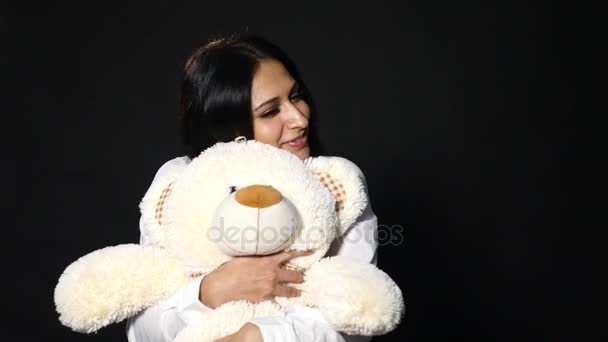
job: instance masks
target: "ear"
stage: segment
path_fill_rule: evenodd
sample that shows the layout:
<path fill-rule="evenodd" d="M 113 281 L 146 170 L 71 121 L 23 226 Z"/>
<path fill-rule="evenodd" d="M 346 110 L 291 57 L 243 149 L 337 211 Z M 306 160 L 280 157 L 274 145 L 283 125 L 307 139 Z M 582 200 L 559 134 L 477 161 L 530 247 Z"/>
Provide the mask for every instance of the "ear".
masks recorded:
<path fill-rule="evenodd" d="M 336 200 L 336 209 L 340 222 L 340 234 L 344 233 L 350 225 L 352 225 L 361 214 L 368 204 L 368 200 L 367 195 L 364 176 L 360 169 L 353 162 L 341 157 L 333 157 L 319 156 L 312 159 L 309 165 L 312 171 L 319 179 L 322 184 L 327 187 L 334 196 Z"/>
<path fill-rule="evenodd" d="M 170 165 L 167 163 L 158 171 L 151 185 L 139 205 L 142 216 L 141 233 L 146 235 L 149 239 L 150 243 L 157 246 L 165 246 L 165 231 L 164 227 L 166 226 L 164 211 L 165 205 L 172 192 L 172 187 L 174 183 L 185 168 L 186 164 L 178 164 Z"/>

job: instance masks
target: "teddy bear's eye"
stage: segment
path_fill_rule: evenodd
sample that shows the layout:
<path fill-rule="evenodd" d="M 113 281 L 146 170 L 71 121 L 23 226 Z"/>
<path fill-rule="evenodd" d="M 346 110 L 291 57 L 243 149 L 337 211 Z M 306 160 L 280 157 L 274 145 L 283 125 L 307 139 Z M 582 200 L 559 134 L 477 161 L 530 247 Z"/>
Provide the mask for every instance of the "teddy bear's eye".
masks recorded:
<path fill-rule="evenodd" d="M 235 186 L 230 186 L 228 189 L 229 194 L 231 194 L 237 191 L 237 187 Z"/>

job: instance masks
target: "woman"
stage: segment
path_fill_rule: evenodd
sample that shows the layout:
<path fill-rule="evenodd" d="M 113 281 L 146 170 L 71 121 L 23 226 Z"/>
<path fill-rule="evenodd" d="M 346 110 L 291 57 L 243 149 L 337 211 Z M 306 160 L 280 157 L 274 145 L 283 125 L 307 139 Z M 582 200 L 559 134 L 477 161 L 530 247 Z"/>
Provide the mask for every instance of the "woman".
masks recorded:
<path fill-rule="evenodd" d="M 188 156 L 169 161 L 158 170 L 156 178 L 180 170 L 205 149 L 218 142 L 232 141 L 240 135 L 289 151 L 308 164 L 321 150 L 316 138 L 314 105 L 310 94 L 292 61 L 276 46 L 262 38 L 250 35 L 235 35 L 213 41 L 198 49 L 186 62 L 181 98 L 181 130 L 183 140 L 188 149 Z M 272 299 L 277 296 L 293 297 L 299 295 L 298 290 L 285 284 L 303 282 L 302 272 L 284 269 L 282 265 L 294 257 L 305 256 L 308 252 L 294 251 L 259 257 L 237 257 L 207 275 L 197 278 L 166 300 L 148 309 L 128 322 L 127 331 L 130 342 L 169 341 L 189 322 L 203 313 L 229 301 L 243 299 L 256 302 Z M 281 315 L 256 319 L 246 324 L 236 333 L 220 340 L 224 341 L 353 341 L 367 338 L 343 335 L 334 331 L 317 309 L 295 306 L 286 309 Z M 327 254 L 348 256 L 366 262 L 376 263 L 376 240 L 377 220 L 369 204 L 361 217 L 351 227 L 343 239 L 334 243 Z M 141 244 L 150 243 L 140 221 Z"/>

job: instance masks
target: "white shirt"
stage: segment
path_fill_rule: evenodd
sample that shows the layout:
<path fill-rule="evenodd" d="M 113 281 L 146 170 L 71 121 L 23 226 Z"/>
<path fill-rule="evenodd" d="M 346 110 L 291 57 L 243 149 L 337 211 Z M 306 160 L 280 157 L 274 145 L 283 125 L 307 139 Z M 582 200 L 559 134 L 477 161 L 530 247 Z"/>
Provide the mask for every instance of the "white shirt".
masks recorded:
<path fill-rule="evenodd" d="M 180 330 L 207 311 L 212 310 L 201 303 L 199 299 L 199 291 L 200 283 L 203 277 L 198 277 L 166 299 L 147 309 L 127 322 L 127 334 L 129 342 L 151 342 L 172 341 Z M 370 337 L 346 335 L 335 331 L 329 324 L 318 309 L 295 305 L 273 316 L 254 319 L 249 322 L 256 325 L 260 330 L 265 342 L 275 341 L 296 342 L 342 342 L 369 341 Z M 377 219 L 368 200 L 368 205 L 358 219 L 346 232 L 344 236 L 334 242 L 328 251 L 327 256 L 341 255 L 365 262 L 376 264 L 377 260 Z M 186 157 L 179 157 L 165 163 L 158 171 L 153 181 L 187 166 L 190 160 Z M 145 245 L 149 244 L 149 238 L 145 233 L 143 220 L 140 220 L 140 244 Z M 304 161 L 308 166 L 313 157 L 309 157 Z M 360 172 L 361 177 L 366 187 L 364 175 Z"/>

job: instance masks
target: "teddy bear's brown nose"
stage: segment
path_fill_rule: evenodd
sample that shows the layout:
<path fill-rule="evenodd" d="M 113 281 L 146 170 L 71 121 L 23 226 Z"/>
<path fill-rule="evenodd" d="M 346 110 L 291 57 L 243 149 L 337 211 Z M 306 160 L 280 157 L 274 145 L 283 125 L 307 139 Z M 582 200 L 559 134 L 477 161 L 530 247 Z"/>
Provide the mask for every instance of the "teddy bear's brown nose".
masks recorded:
<path fill-rule="evenodd" d="M 242 188 L 235 193 L 235 198 L 237 202 L 241 204 L 249 207 L 258 208 L 264 208 L 269 207 L 280 202 L 283 198 L 282 194 L 277 190 L 270 186 L 262 185 L 252 185 Z"/>

